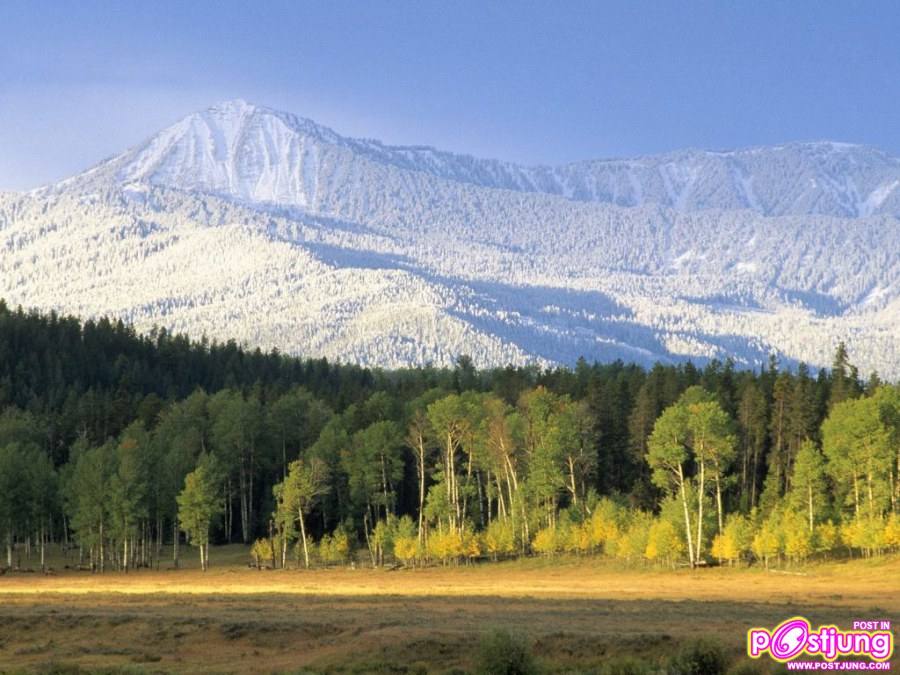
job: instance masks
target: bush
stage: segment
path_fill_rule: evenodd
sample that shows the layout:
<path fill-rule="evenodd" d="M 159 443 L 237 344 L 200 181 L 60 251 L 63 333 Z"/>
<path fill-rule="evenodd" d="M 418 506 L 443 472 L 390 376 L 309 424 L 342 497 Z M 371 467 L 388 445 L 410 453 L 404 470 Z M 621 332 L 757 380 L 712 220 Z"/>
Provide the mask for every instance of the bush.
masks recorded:
<path fill-rule="evenodd" d="M 551 556 L 560 549 L 560 542 L 555 527 L 549 526 L 537 532 L 532 542 L 532 547 L 535 552 L 547 556 Z"/>
<path fill-rule="evenodd" d="M 591 532 L 591 544 L 596 548 L 601 548 L 617 540 L 620 535 L 620 531 L 624 518 L 623 510 L 617 504 L 608 498 L 601 498 L 594 509 L 590 522 Z"/>
<path fill-rule="evenodd" d="M 882 536 L 884 545 L 889 548 L 895 549 L 900 548 L 900 517 L 895 513 L 891 513 L 885 525 L 884 531 Z"/>
<path fill-rule="evenodd" d="M 350 552 L 350 542 L 348 534 L 345 531 L 338 529 L 330 535 L 324 535 L 318 546 L 318 553 L 321 560 L 327 564 L 338 564 L 346 562 Z"/>
<path fill-rule="evenodd" d="M 483 535 L 483 541 L 486 552 L 496 559 L 498 556 L 512 554 L 516 552 L 516 543 L 513 525 L 511 519 L 495 519 L 488 526 Z"/>
<path fill-rule="evenodd" d="M 275 557 L 272 542 L 268 539 L 262 538 L 255 541 L 251 548 L 251 555 L 254 566 L 258 569 L 270 564 L 274 566 Z"/>
<path fill-rule="evenodd" d="M 727 560 L 731 565 L 740 560 L 744 553 L 750 550 L 752 546 L 753 533 L 750 524 L 746 518 L 740 514 L 733 514 L 728 517 L 723 533 L 715 536 L 711 551 L 712 555 L 722 561 Z"/>
<path fill-rule="evenodd" d="M 643 559 L 649 542 L 650 529 L 654 519 L 651 514 L 636 510 L 627 529 L 622 532 L 615 545 L 615 555 L 619 558 L 631 561 Z"/>
<path fill-rule="evenodd" d="M 565 552 L 579 554 L 589 552 L 592 546 L 591 541 L 591 533 L 592 527 L 590 521 L 583 523 L 572 522 L 565 524 L 560 534 L 561 546 Z"/>
<path fill-rule="evenodd" d="M 468 559 L 476 558 L 481 556 L 482 552 L 480 544 L 480 537 L 474 533 L 471 529 L 467 528 L 462 531 L 460 536 L 461 540 L 461 553 Z"/>
<path fill-rule="evenodd" d="M 707 640 L 698 640 L 684 645 L 681 649 L 671 660 L 668 670 L 669 675 L 723 675 L 727 671 L 728 661 L 724 650 L 719 643 Z"/>
<path fill-rule="evenodd" d="M 530 651 L 530 644 L 525 637 L 502 630 L 496 630 L 482 637 L 479 648 L 476 670 L 480 675 L 531 675 L 539 672 Z"/>
<path fill-rule="evenodd" d="M 394 557 L 406 564 L 412 563 L 420 556 L 419 543 L 417 538 L 413 536 L 398 536 L 394 542 Z"/>
<path fill-rule="evenodd" d="M 449 561 L 457 559 L 463 555 L 463 543 L 462 538 L 458 533 L 447 530 L 447 532 L 435 532 L 430 535 L 427 542 L 427 550 L 429 557 L 439 560 L 445 564 Z"/>
<path fill-rule="evenodd" d="M 767 520 L 761 526 L 755 535 L 752 541 L 752 551 L 757 560 L 762 560 L 768 569 L 770 559 L 778 554 L 780 549 L 780 543 L 775 528 L 775 524 Z"/>
<path fill-rule="evenodd" d="M 817 552 L 824 553 L 830 553 L 840 545 L 840 531 L 839 527 L 829 520 L 816 526 L 814 537 L 814 548 Z"/>
<path fill-rule="evenodd" d="M 663 562 L 667 565 L 674 565 L 675 561 L 684 554 L 684 546 L 680 534 L 671 522 L 663 520 L 655 520 L 649 530 L 647 542 L 644 555 L 647 559 L 658 562 Z"/>

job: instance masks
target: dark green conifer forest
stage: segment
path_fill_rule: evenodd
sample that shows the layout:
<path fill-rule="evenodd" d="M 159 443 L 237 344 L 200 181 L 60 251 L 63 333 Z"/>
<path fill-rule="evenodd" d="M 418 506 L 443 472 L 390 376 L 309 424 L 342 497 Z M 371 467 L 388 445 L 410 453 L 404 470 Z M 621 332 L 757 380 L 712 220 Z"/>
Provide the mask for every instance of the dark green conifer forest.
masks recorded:
<path fill-rule="evenodd" d="M 209 544 L 246 543 L 257 566 L 288 567 L 367 561 L 372 564 L 447 564 L 530 555 L 606 555 L 642 565 L 678 566 L 720 564 L 786 565 L 829 556 L 876 556 L 900 546 L 900 386 L 882 383 L 874 373 L 863 382 L 843 345 L 837 345 L 833 367 L 813 374 L 805 365 L 783 369 L 774 358 L 759 372 L 739 370 L 730 363 L 639 366 L 619 362 L 552 369 L 510 367 L 479 371 L 462 355 L 453 369 L 421 368 L 386 371 L 291 357 L 155 331 L 142 336 L 120 321 L 93 321 L 10 309 L 0 301 L 0 533 L 5 551 L 0 567 L 44 566 L 47 544 L 62 545 L 71 564 L 99 571 L 176 565 L 186 543 L 198 549 L 204 569 L 210 562 Z"/>

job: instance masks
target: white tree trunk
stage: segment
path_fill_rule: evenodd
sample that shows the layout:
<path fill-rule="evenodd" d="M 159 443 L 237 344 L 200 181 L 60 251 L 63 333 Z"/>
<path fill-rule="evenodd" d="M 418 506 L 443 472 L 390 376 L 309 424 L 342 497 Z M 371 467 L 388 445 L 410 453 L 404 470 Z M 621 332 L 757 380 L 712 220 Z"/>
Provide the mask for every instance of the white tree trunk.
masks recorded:
<path fill-rule="evenodd" d="M 699 565 L 702 553 L 703 514 L 703 508 L 705 484 L 705 463 L 701 458 L 700 465 L 700 479 L 698 497 L 698 518 L 697 529 L 696 552 L 696 561 Z"/>
<path fill-rule="evenodd" d="M 680 489 L 685 519 L 686 533 L 690 565 L 694 567 L 694 557 L 692 535 L 691 531 L 690 512 L 688 507 L 685 482 L 682 468 L 679 464 L 678 471 L 678 475 L 680 483 Z"/>
<path fill-rule="evenodd" d="M 302 543 L 304 555 L 304 559 L 305 567 L 308 569 L 310 565 L 309 558 L 306 533 L 305 532 L 305 525 L 302 508 L 299 512 L 299 519 L 301 530 Z"/>

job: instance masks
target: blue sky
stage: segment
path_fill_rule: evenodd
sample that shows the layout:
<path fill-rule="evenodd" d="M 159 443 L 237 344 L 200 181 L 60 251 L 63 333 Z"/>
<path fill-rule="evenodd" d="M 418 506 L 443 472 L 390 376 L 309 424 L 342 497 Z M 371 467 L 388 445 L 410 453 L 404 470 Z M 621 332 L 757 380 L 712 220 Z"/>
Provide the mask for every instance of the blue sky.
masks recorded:
<path fill-rule="evenodd" d="M 686 147 L 719 149 L 802 140 L 830 139 L 870 144 L 900 156 L 900 4 L 893 2 L 666 2 L 492 2 L 488 1 L 232 2 L 52 2 L 5 0 L 0 4 L 0 189 L 24 189 L 70 175 L 138 142 L 187 113 L 220 100 L 240 97 L 310 117 L 343 133 L 398 143 L 425 143 L 446 149 L 531 163 L 558 163 L 579 159 L 646 154 Z"/>

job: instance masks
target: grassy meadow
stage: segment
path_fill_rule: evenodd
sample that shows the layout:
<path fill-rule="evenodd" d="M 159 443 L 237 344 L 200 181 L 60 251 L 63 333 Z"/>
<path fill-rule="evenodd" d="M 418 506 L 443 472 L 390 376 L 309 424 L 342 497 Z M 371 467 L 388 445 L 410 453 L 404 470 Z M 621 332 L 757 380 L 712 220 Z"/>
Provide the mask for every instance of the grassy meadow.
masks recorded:
<path fill-rule="evenodd" d="M 537 665 L 545 672 L 625 672 L 622 659 L 631 655 L 658 669 L 686 643 L 701 637 L 719 641 L 737 668 L 746 668 L 741 656 L 748 627 L 773 625 L 793 615 L 804 615 L 814 622 L 847 625 L 854 619 L 900 617 L 900 557 L 833 562 L 776 572 L 758 568 L 685 570 L 635 569 L 602 559 L 537 559 L 418 569 L 368 569 L 258 570 L 249 568 L 247 548 L 231 546 L 211 549 L 211 570 L 201 573 L 195 550 L 186 550 L 182 568 L 96 574 L 62 568 L 62 559 L 51 560 L 55 572 L 9 572 L 0 578 L 0 672 L 274 673 L 278 672 L 471 672 L 479 666 L 479 641 L 489 631 L 501 629 L 528 640 Z M 739 672 L 769 672 L 764 668 Z"/>

